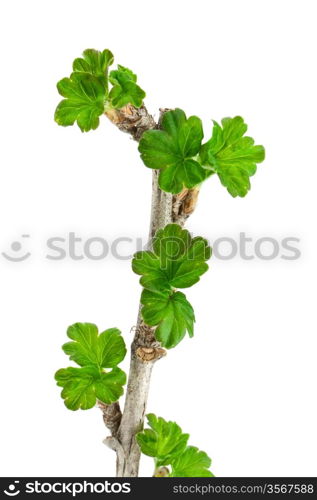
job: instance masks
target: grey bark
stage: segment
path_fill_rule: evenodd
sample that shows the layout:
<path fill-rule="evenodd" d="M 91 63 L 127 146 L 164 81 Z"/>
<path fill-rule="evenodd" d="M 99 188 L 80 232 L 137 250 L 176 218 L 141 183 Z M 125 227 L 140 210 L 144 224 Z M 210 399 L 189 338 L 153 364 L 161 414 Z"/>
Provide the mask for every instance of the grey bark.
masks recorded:
<path fill-rule="evenodd" d="M 131 348 L 131 360 L 124 408 L 122 415 L 118 403 L 111 405 L 99 404 L 103 412 L 104 421 L 112 435 L 105 440 L 105 444 L 115 451 L 117 455 L 117 465 L 116 469 L 117 477 L 138 477 L 140 457 L 140 451 L 135 438 L 136 433 L 142 429 L 146 408 L 153 365 L 159 359 L 166 354 L 154 337 L 155 328 L 150 327 L 143 322 L 141 315 L 141 305 L 140 305 L 135 333 Z M 185 190 L 176 196 L 161 190 L 158 184 L 159 171 L 153 169 L 152 178 L 152 201 L 148 248 L 151 248 L 151 242 L 157 230 L 172 222 L 178 223 L 182 226 L 195 207 L 198 194 L 197 189 Z M 146 130 L 160 127 L 160 120 L 157 125 L 144 106 L 138 109 L 128 106 L 122 110 L 107 113 L 108 118 L 121 130 L 130 134 L 137 142 Z M 161 110 L 161 115 L 167 110 Z M 114 421 L 111 419 L 114 414 Z"/>
<path fill-rule="evenodd" d="M 117 475 L 122 472 L 122 477 L 137 477 L 138 473 L 140 457 L 140 451 L 135 439 L 135 435 L 143 428 L 144 415 L 145 415 L 152 370 L 155 362 L 163 355 L 164 351 L 155 340 L 153 329 L 144 324 L 139 310 L 135 336 L 131 348 L 131 359 L 125 404 L 117 437 L 123 448 L 123 463 L 118 464 L 117 471 Z M 151 245 L 151 241 L 156 231 L 174 220 L 172 210 L 173 198 L 171 194 L 161 191 L 158 185 L 158 172 L 153 170 L 152 191 L 152 203 L 151 218 L 149 234 L 149 248 Z M 154 358 L 150 360 L 146 360 L 141 355 L 144 349 L 149 350 L 153 349 Z"/>

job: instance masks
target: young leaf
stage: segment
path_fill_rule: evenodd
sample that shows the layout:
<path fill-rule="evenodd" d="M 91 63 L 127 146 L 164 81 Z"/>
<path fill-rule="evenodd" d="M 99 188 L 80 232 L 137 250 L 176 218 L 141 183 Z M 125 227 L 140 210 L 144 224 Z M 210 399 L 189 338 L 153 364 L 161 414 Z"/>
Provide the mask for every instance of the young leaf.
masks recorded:
<path fill-rule="evenodd" d="M 126 382 L 126 375 L 116 365 L 121 362 L 125 356 L 126 352 L 125 344 L 118 329 L 114 328 L 109 329 L 99 334 L 96 325 L 89 323 L 76 323 L 68 328 L 67 335 L 72 341 L 65 344 L 61 347 L 67 355 L 81 367 L 79 368 L 70 367 L 56 371 L 55 377 L 58 386 L 64 387 L 61 395 L 65 402 L 66 407 L 72 410 L 83 409 L 88 409 L 94 406 L 97 399 L 107 404 L 117 401 L 123 393 L 123 386 Z M 109 372 L 105 372 L 102 368 L 114 368 Z"/>
<path fill-rule="evenodd" d="M 135 83 L 136 83 L 137 79 L 137 75 L 130 70 L 130 69 L 125 67 L 121 65 L 117 65 L 117 70 L 112 70 L 110 76 L 110 80 L 113 85 L 120 85 L 124 81 L 131 81 Z"/>
<path fill-rule="evenodd" d="M 201 275 L 208 271 L 208 266 L 206 262 L 211 256 L 211 249 L 205 239 L 198 237 L 192 239 L 189 232 L 183 229 L 178 224 L 169 224 L 165 228 L 158 231 L 153 241 L 153 252 L 149 251 L 141 251 L 135 254 L 132 263 L 133 272 L 142 276 L 140 282 L 143 287 L 150 290 L 159 291 L 170 291 L 176 288 L 186 288 L 191 286 L 198 282 Z"/>
<path fill-rule="evenodd" d="M 110 404 L 118 400 L 123 393 L 123 386 L 126 382 L 126 375 L 122 370 L 116 367 L 109 373 L 102 372 L 95 366 L 85 366 L 80 368 L 69 367 L 65 369 L 61 369 L 56 372 L 55 377 L 58 386 L 63 387 L 61 395 L 67 408 L 71 410 L 77 410 L 80 408 L 84 410 L 92 408 L 96 403 L 96 399 L 108 404 Z"/>
<path fill-rule="evenodd" d="M 172 461 L 172 472 L 170 477 L 213 477 L 213 474 L 208 470 L 211 464 L 211 460 L 205 452 L 198 450 L 198 448 L 192 446 L 188 446 L 184 452 Z"/>
<path fill-rule="evenodd" d="M 126 347 L 120 331 L 116 328 L 108 329 L 98 335 L 98 329 L 96 325 L 89 323 L 75 323 L 67 329 L 67 336 L 74 341 L 66 343 L 61 347 L 68 356 L 80 366 L 92 365 L 96 365 L 99 369 L 104 368 L 112 368 L 118 365 L 124 358 L 126 354 Z"/>
<path fill-rule="evenodd" d="M 169 475 L 171 477 L 213 477 L 213 474 L 208 470 L 211 464 L 211 460 L 206 453 L 193 446 L 187 446 L 189 434 L 183 434 L 181 429 L 175 422 L 167 421 L 152 414 L 147 415 L 149 425 L 152 429 L 145 429 L 137 434 L 136 438 L 142 453 L 155 458 L 155 466 L 156 470 L 163 466 L 171 465 L 172 471 Z M 164 469 L 164 476 L 168 475 L 168 469 Z M 157 474 L 156 477 L 160 476 L 162 474 Z"/>
<path fill-rule="evenodd" d="M 166 112 L 163 116 L 161 127 L 162 130 L 152 130 L 144 132 L 139 144 L 139 152 L 144 163 L 147 167 L 155 169 L 161 169 L 159 180 L 159 184 L 162 190 L 172 193 L 179 193 L 184 187 L 191 188 L 201 183 L 206 178 L 206 173 L 198 161 L 194 157 L 199 153 L 203 136 L 203 132 L 201 120 L 197 116 L 192 116 L 187 119 L 185 113 L 180 108 Z"/>
<path fill-rule="evenodd" d="M 217 173 L 221 182 L 233 197 L 239 196 L 244 197 L 251 187 L 249 177 L 255 174 L 256 170 L 256 164 L 262 162 L 265 156 L 265 151 L 263 146 L 255 145 L 253 139 L 244 135 L 247 130 L 247 126 L 244 122 L 243 118 L 237 116 L 233 118 L 226 118 L 222 120 L 222 127 L 215 121 L 212 136 L 210 140 L 202 146 L 200 153 L 200 158 L 203 165 L 213 173 Z"/>
<path fill-rule="evenodd" d="M 173 457 L 176 457 L 185 450 L 189 436 L 188 434 L 183 434 L 181 429 L 175 422 L 169 421 L 168 422 L 161 417 L 157 417 L 153 414 L 148 414 L 147 416 L 148 424 L 151 428 L 138 433 L 136 438 L 143 454 L 156 458 L 156 465 L 158 466 L 170 464 Z"/>
<path fill-rule="evenodd" d="M 168 349 L 175 347 L 184 337 L 187 331 L 191 338 L 194 334 L 194 324 L 195 318 L 193 309 L 191 305 L 187 300 L 185 295 L 180 292 L 153 292 L 149 290 L 143 290 L 141 297 L 141 302 L 143 306 L 141 312 L 143 318 L 146 324 L 150 326 L 157 326 L 155 332 L 155 336 L 162 346 Z"/>
<path fill-rule="evenodd" d="M 69 78 L 64 78 L 58 82 L 57 87 L 59 92 L 65 99 L 60 102 L 57 107 L 55 113 L 55 120 L 59 125 L 66 126 L 74 125 L 75 120 L 83 133 L 97 128 L 99 124 L 99 117 L 104 111 L 104 103 L 106 96 L 106 89 L 98 77 L 87 73 L 79 72 L 73 72 Z"/>
<path fill-rule="evenodd" d="M 94 49 L 86 49 L 83 53 L 83 57 L 75 59 L 73 63 L 73 72 L 83 72 L 98 76 L 105 76 L 110 65 L 113 64 L 114 58 L 112 53 L 107 49 L 101 52 Z"/>
<path fill-rule="evenodd" d="M 130 70 L 120 65 L 119 64 L 117 70 L 110 71 L 109 79 L 113 86 L 109 94 L 109 98 L 111 102 L 113 107 L 119 109 L 127 105 L 127 104 L 131 104 L 138 108 L 142 106 L 143 100 L 146 94 L 136 83 L 138 77 Z"/>

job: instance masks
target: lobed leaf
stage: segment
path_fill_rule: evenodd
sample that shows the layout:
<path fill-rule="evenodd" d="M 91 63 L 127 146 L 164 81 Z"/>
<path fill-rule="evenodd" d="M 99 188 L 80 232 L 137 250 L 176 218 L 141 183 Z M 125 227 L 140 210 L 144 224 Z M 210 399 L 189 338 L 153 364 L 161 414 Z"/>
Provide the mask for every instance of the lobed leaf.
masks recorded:
<path fill-rule="evenodd" d="M 183 433 L 180 427 L 174 422 L 165 420 L 161 417 L 157 417 L 153 414 L 148 414 L 147 417 L 150 429 L 146 429 L 138 433 L 136 436 L 137 441 L 143 454 L 153 457 L 155 460 L 155 468 L 171 465 L 172 470 L 169 477 L 214 477 L 209 468 L 211 464 L 211 460 L 206 453 L 193 446 L 187 446 L 189 435 Z"/>
<path fill-rule="evenodd" d="M 110 50 L 106 49 L 101 52 L 94 49 L 88 49 L 83 52 L 82 57 L 75 59 L 73 63 L 73 72 L 69 78 L 64 78 L 58 82 L 57 87 L 59 92 L 65 99 L 60 102 L 55 111 L 55 120 L 59 125 L 66 126 L 74 125 L 75 121 L 83 132 L 96 129 L 99 124 L 99 116 L 104 113 L 105 109 L 118 108 L 122 108 L 128 104 L 132 104 L 136 107 L 142 106 L 145 93 L 136 83 L 137 79 L 136 75 L 129 69 L 119 65 L 116 70 L 111 71 L 108 78 L 109 67 L 113 64 L 114 58 Z M 108 85 L 109 79 L 113 86 L 109 92 Z"/>
<path fill-rule="evenodd" d="M 117 70 L 110 71 L 109 79 L 113 86 L 109 94 L 109 98 L 114 108 L 121 108 L 129 104 L 131 104 L 138 108 L 142 106 L 144 98 L 146 94 L 136 83 L 137 77 L 131 70 L 120 65 L 118 65 Z"/>
<path fill-rule="evenodd" d="M 91 365 L 96 365 L 99 369 L 104 368 L 112 368 L 118 365 L 124 358 L 126 354 L 126 347 L 120 331 L 116 328 L 108 329 L 98 335 L 98 329 L 96 325 L 89 323 L 75 323 L 68 328 L 67 336 L 74 341 L 63 344 L 62 348 L 67 355 L 80 366 Z"/>
<path fill-rule="evenodd" d="M 73 63 L 73 72 L 83 72 L 98 76 L 106 76 L 108 71 L 109 66 L 113 64 L 114 59 L 113 55 L 110 50 L 106 49 L 101 52 L 94 49 L 86 49 L 83 53 L 83 58 L 76 58 Z"/>
<path fill-rule="evenodd" d="M 147 429 L 137 434 L 136 438 L 142 452 L 146 455 L 157 458 L 157 465 L 169 465 L 171 458 L 177 456 L 185 450 L 189 436 L 188 434 L 183 434 L 181 428 L 176 423 L 171 421 L 167 422 L 161 417 L 157 417 L 153 414 L 148 414 L 147 416 L 148 424 L 151 429 Z"/>
<path fill-rule="evenodd" d="M 172 465 L 172 472 L 169 477 L 213 477 L 213 475 L 209 469 L 211 465 L 211 460 L 205 452 L 201 451 L 197 448 L 192 446 L 188 446 L 184 452 L 173 460 Z"/>
<path fill-rule="evenodd" d="M 55 113 L 55 120 L 59 125 L 66 126 L 73 125 L 76 120 L 80 129 L 84 132 L 97 128 L 99 124 L 99 117 L 104 111 L 104 103 L 106 96 L 105 88 L 97 76 L 82 72 L 75 72 L 68 78 L 64 78 L 58 82 L 57 87 L 59 92 L 65 99 L 60 102 L 57 107 Z"/>
<path fill-rule="evenodd" d="M 139 152 L 144 163 L 147 167 L 161 170 L 159 178 L 159 184 L 162 190 L 172 193 L 179 193 L 184 187 L 188 188 L 192 188 L 205 180 L 206 174 L 202 167 L 195 157 L 199 153 L 203 136 L 203 132 L 201 120 L 197 116 L 192 116 L 187 119 L 183 110 L 177 109 L 166 112 L 163 116 L 161 126 L 161 130 L 152 130 L 144 132 L 139 144 Z"/>
<path fill-rule="evenodd" d="M 189 232 L 183 229 L 177 224 L 169 224 L 163 229 L 157 231 L 153 241 L 153 251 L 140 251 L 135 254 L 132 263 L 132 268 L 135 273 L 141 275 L 140 283 L 145 289 L 156 291 L 170 291 L 176 288 L 186 288 L 192 286 L 200 280 L 200 276 L 208 270 L 208 264 L 205 262 L 211 257 L 211 250 L 206 240 L 200 237 L 192 238 Z"/>
<path fill-rule="evenodd" d="M 68 328 L 67 335 L 72 341 L 65 344 L 61 347 L 67 355 L 81 367 L 70 367 L 58 370 L 55 375 L 58 386 L 63 387 L 61 394 L 67 408 L 73 410 L 93 408 L 97 399 L 107 404 L 117 401 L 123 393 L 123 386 L 126 382 L 126 374 L 116 366 L 124 359 L 126 352 L 125 344 L 120 331 L 116 328 L 108 329 L 99 334 L 96 325 L 89 323 L 75 323 Z M 112 368 L 111 372 L 105 372 L 103 368 Z"/>
<path fill-rule="evenodd" d="M 55 377 L 58 386 L 63 387 L 61 395 L 67 408 L 74 411 L 80 409 L 86 410 L 92 408 L 96 403 L 97 399 L 107 404 L 110 404 L 118 400 L 123 393 L 123 386 L 126 382 L 126 375 L 122 370 L 116 367 L 110 372 L 106 373 L 99 370 L 95 365 L 90 366 L 84 366 L 80 368 L 69 367 L 65 369 L 61 369 L 56 372 Z"/>
<path fill-rule="evenodd" d="M 162 346 L 169 349 L 175 347 L 184 337 L 187 331 L 191 338 L 194 334 L 194 324 L 195 318 L 194 311 L 191 305 L 187 300 L 185 295 L 181 292 L 153 292 L 149 290 L 143 290 L 141 297 L 141 303 L 143 306 L 141 311 L 142 317 L 147 325 L 157 327 L 155 331 L 155 338 L 160 342 Z"/>
<path fill-rule="evenodd" d="M 258 145 L 254 145 L 254 140 L 250 137 L 244 135 L 247 130 L 247 126 L 244 122 L 243 118 L 237 116 L 233 118 L 226 118 L 222 120 L 222 127 L 215 121 L 211 139 L 202 146 L 200 153 L 201 162 L 210 173 L 217 173 L 221 182 L 233 197 L 239 196 L 244 197 L 250 189 L 250 177 L 255 174 L 257 166 L 256 164 L 262 162 L 265 157 L 265 151 L 263 146 Z"/>

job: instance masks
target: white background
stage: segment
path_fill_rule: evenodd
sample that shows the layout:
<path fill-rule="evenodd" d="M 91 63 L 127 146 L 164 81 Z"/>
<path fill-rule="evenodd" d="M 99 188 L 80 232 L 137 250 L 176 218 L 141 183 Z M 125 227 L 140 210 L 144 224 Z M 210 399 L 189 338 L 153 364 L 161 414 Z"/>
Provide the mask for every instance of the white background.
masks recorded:
<path fill-rule="evenodd" d="M 213 460 L 212 471 L 218 476 L 295 476 L 316 475 L 316 145 L 316 18 L 314 1 L 181 0 L 152 2 L 141 0 L 113 2 L 90 0 L 1 2 L 1 162 L 0 203 L 1 219 L 0 250 L 14 256 L 9 244 L 21 241 L 32 256 L 19 264 L 0 257 L 1 289 L 1 475 L 105 476 L 114 474 L 114 454 L 101 443 L 107 433 L 98 410 L 70 412 L 64 406 L 53 378 L 54 371 L 69 364 L 60 347 L 66 340 L 66 327 L 76 321 L 93 321 L 101 328 L 120 326 L 128 343 L 131 339 L 130 329 L 135 323 L 140 289 L 137 276 L 132 273 L 129 261 L 107 260 L 51 261 L 46 258 L 45 239 L 74 231 L 84 239 L 98 235 L 111 240 L 119 236 L 146 237 L 149 218 L 151 171 L 141 164 L 135 143 L 104 119 L 97 131 L 82 134 L 77 126 L 64 128 L 53 122 L 53 112 L 59 100 L 55 82 L 71 73 L 71 63 L 85 48 L 112 49 L 117 62 L 130 67 L 138 74 L 140 84 L 147 92 L 146 105 L 157 117 L 158 107 L 180 107 L 203 118 L 207 139 L 211 130 L 211 120 L 241 114 L 249 125 L 249 133 L 267 148 L 267 158 L 252 181 L 252 190 L 245 199 L 233 199 L 214 177 L 203 187 L 196 213 L 190 218 L 188 229 L 212 239 L 223 236 L 236 238 L 242 230 L 255 239 L 268 235 L 279 240 L 289 235 L 300 238 L 301 259 L 295 260 L 211 260 L 211 270 L 187 294 L 197 314 L 195 339 L 186 339 L 155 367 L 147 410 L 177 421 L 191 436 L 190 443 L 207 451 Z M 152 460 L 143 457 L 141 474 L 152 475 Z"/>

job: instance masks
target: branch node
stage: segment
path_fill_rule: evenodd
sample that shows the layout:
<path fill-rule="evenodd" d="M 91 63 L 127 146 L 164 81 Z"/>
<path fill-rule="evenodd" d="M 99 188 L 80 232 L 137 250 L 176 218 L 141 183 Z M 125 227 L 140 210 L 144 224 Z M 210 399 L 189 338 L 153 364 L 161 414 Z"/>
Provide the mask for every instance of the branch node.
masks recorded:
<path fill-rule="evenodd" d="M 142 321 L 141 323 L 137 325 L 134 329 L 135 334 L 133 344 L 137 347 L 160 347 L 159 341 L 158 343 L 156 339 L 154 333 L 155 331 L 155 327 L 152 327 L 147 325 Z"/>
<path fill-rule="evenodd" d="M 122 131 L 131 134 L 134 140 L 139 141 L 144 131 L 156 128 L 156 123 L 152 116 L 148 112 L 145 106 L 143 104 L 140 108 L 136 108 L 130 104 L 120 109 L 112 109 L 105 112 L 106 115 L 112 123 L 118 127 Z"/>
<path fill-rule="evenodd" d="M 112 436 L 116 435 L 120 425 L 121 421 L 122 415 L 119 403 L 117 402 L 109 405 L 102 402 L 98 400 L 97 405 L 101 410 L 103 415 L 103 419 L 106 426 L 111 432 Z"/>
<path fill-rule="evenodd" d="M 170 473 L 169 469 L 167 467 L 163 466 L 162 466 L 155 470 L 153 477 L 169 477 Z"/>
<path fill-rule="evenodd" d="M 184 188 L 179 194 L 173 196 L 173 221 L 178 223 L 183 226 L 186 220 L 195 210 L 198 199 L 199 192 L 199 188 L 196 187 L 191 189 Z"/>
<path fill-rule="evenodd" d="M 136 350 L 136 356 L 143 362 L 154 362 L 163 357 L 167 354 L 165 350 L 159 347 L 138 347 Z"/>
<path fill-rule="evenodd" d="M 124 458 L 124 451 L 122 446 L 118 439 L 112 436 L 108 436 L 103 440 L 103 444 L 104 444 L 109 448 L 117 453 L 118 457 L 123 458 Z"/>
<path fill-rule="evenodd" d="M 107 438 L 103 440 L 103 443 L 117 454 L 117 477 L 123 477 L 124 466 L 125 462 L 125 455 L 124 450 L 121 444 L 118 439 L 112 436 L 108 436 Z"/>

